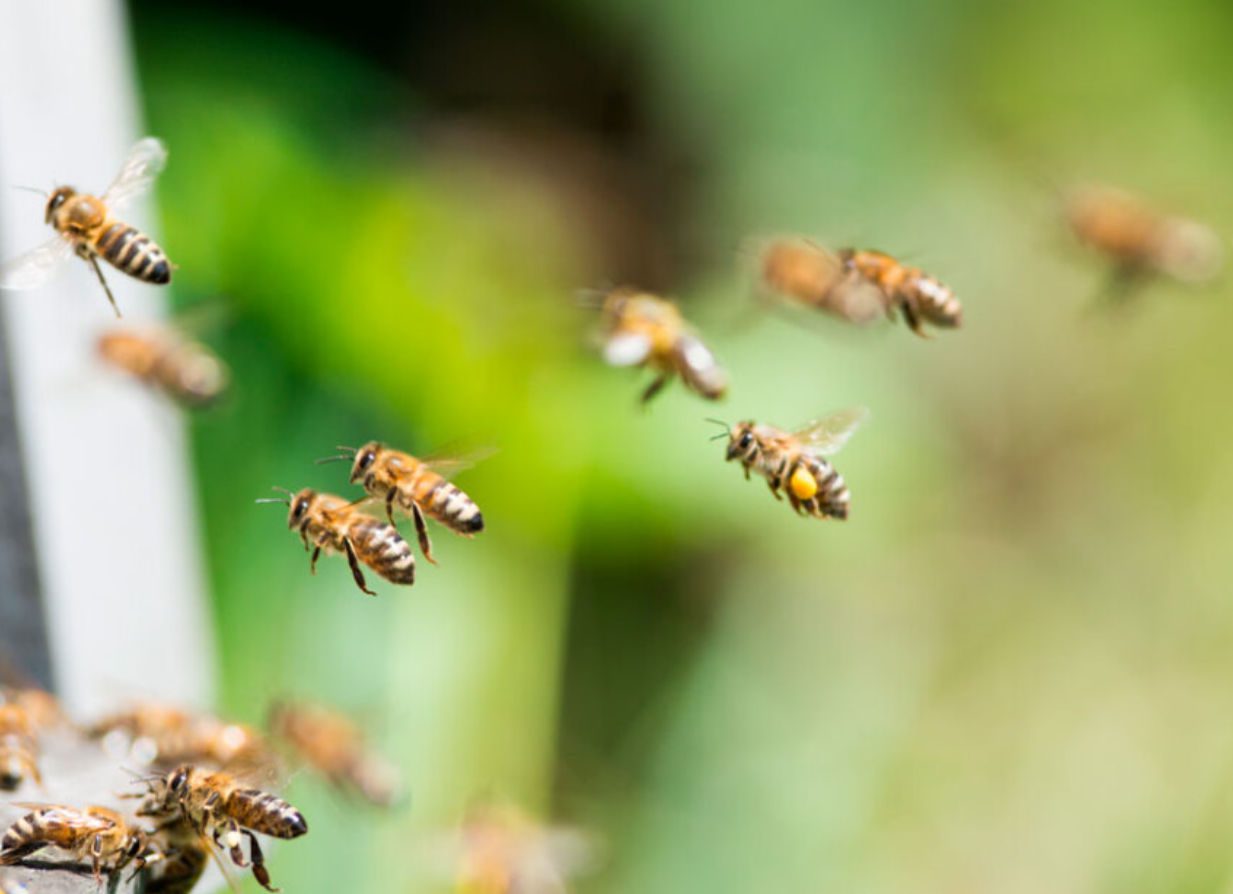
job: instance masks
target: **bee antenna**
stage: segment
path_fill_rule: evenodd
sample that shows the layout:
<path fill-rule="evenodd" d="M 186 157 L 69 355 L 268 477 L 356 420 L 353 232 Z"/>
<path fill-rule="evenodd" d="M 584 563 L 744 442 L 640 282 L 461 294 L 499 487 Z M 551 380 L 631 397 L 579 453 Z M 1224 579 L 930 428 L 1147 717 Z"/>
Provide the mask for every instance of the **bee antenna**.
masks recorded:
<path fill-rule="evenodd" d="M 600 288 L 585 288 L 576 290 L 574 294 L 576 304 L 581 307 L 598 309 L 602 307 L 604 299 L 611 290 L 611 287 L 602 287 Z"/>
<path fill-rule="evenodd" d="M 255 502 L 259 504 L 266 503 L 280 503 L 284 505 L 290 506 L 290 498 L 295 495 L 289 490 L 275 485 L 272 489 L 286 495 L 285 497 L 275 498 L 258 498 Z"/>
<path fill-rule="evenodd" d="M 704 421 L 721 426 L 725 429 L 729 429 L 731 428 L 730 424 L 722 420 L 715 418 L 711 417 L 707 417 Z"/>
<path fill-rule="evenodd" d="M 317 465 L 340 461 L 347 461 L 353 458 L 354 455 L 340 454 L 321 458 L 314 461 Z"/>
<path fill-rule="evenodd" d="M 354 454 L 358 452 L 358 448 L 345 445 L 336 445 L 336 449 L 353 456 Z"/>
<path fill-rule="evenodd" d="M 11 188 L 24 191 L 32 192 L 46 197 L 50 194 L 46 191 L 33 187 L 22 185 L 12 185 Z"/>

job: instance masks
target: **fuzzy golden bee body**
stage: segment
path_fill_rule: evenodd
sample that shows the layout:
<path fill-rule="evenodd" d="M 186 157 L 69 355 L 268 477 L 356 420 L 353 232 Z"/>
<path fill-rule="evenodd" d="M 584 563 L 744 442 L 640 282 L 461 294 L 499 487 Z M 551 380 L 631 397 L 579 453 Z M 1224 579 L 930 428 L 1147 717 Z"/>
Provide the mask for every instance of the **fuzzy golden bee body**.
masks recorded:
<path fill-rule="evenodd" d="M 286 703 L 277 703 L 271 709 L 271 726 L 274 734 L 286 742 L 311 766 L 335 786 L 358 794 L 373 805 L 390 807 L 399 797 L 401 783 L 397 770 L 369 750 L 361 731 L 351 720 L 337 711 L 318 705 Z"/>
<path fill-rule="evenodd" d="M 50 805 L 37 808 L 14 822 L 0 838 L 0 864 L 14 864 L 45 847 L 54 847 L 69 853 L 76 860 L 87 860 L 91 863 L 95 878 L 99 878 L 102 870 L 117 871 L 134 860 L 140 868 L 152 855 L 149 839 L 145 832 L 130 825 L 119 813 L 106 808 L 94 806 L 83 809 Z"/>
<path fill-rule="evenodd" d="M 314 574 L 318 557 L 323 551 L 346 554 L 356 585 L 366 594 L 375 595 L 367 586 L 360 564 L 364 564 L 390 583 L 410 585 L 415 581 L 415 559 L 412 550 L 394 526 L 364 513 L 343 498 L 306 488 L 290 496 L 288 526 L 299 533 L 306 549 L 312 551 L 310 566 Z"/>
<path fill-rule="evenodd" d="M 85 733 L 98 739 L 113 733 L 122 733 L 134 742 L 147 741 L 153 749 L 153 763 L 167 768 L 184 763 L 221 767 L 240 764 L 258 766 L 272 764 L 273 758 L 267 742 L 258 731 L 244 724 L 230 723 L 209 715 L 190 713 L 175 707 L 154 703 L 141 703 L 102 719 L 86 728 Z"/>
<path fill-rule="evenodd" d="M 119 309 L 98 264 L 99 257 L 122 272 L 144 282 L 161 285 L 170 282 L 172 266 L 161 248 L 149 237 L 115 216 L 123 205 L 148 189 L 166 163 L 166 151 L 158 139 L 146 138 L 135 144 L 116 179 L 101 196 L 82 193 L 69 186 L 58 187 L 50 194 L 45 209 L 45 221 L 58 233 L 53 239 L 0 268 L 0 288 L 31 289 L 45 282 L 62 260 L 73 254 L 88 262 L 96 274 L 118 317 Z"/>
<path fill-rule="evenodd" d="M 1223 266 L 1223 250 L 1219 239 L 1213 231 L 1198 222 L 1161 213 L 1131 194 L 1110 187 L 1086 186 L 1074 189 L 1065 197 L 1063 212 L 1067 225 L 1078 241 L 1109 258 L 1122 278 L 1134 278 L 1144 274 L 1163 275 L 1185 283 L 1200 283 L 1212 279 Z"/>
<path fill-rule="evenodd" d="M 747 421 L 728 427 L 722 437 L 728 437 L 727 460 L 741 462 L 747 479 L 753 471 L 765 478 L 772 493 L 779 499 L 785 494 L 796 513 L 819 518 L 847 519 L 849 513 L 850 494 L 844 479 L 824 457 L 837 452 L 868 415 L 864 409 L 842 411 L 812 423 L 793 434 L 774 427 Z"/>
<path fill-rule="evenodd" d="M 451 466 L 463 467 L 465 463 L 447 460 L 424 461 L 401 451 L 394 450 L 374 441 L 366 444 L 355 451 L 349 482 L 361 484 L 370 496 L 384 501 L 389 524 L 394 524 L 393 509 L 398 507 L 413 518 L 421 550 L 428 561 L 434 562 L 425 517 L 432 518 L 456 533 L 469 538 L 483 530 L 484 520 L 478 505 L 463 491 L 441 474 Z"/>
<path fill-rule="evenodd" d="M 109 364 L 157 388 L 182 405 L 196 408 L 205 407 L 219 399 L 227 388 L 229 375 L 225 366 L 218 357 L 201 344 L 184 339 L 169 330 L 151 329 L 146 331 L 128 330 L 114 330 L 102 334 L 97 341 L 98 354 Z"/>
<path fill-rule="evenodd" d="M 247 866 L 241 846 L 243 839 L 249 840 L 249 859 L 254 876 L 263 887 L 272 890 L 262 851 L 254 832 L 282 839 L 294 839 L 307 833 L 307 824 L 302 814 L 285 800 L 271 793 L 245 785 L 236 775 L 223 771 L 209 771 L 184 764 L 152 784 L 150 793 L 140 812 L 147 816 L 180 818 L 199 834 L 228 851 L 233 863 L 239 867 Z"/>
<path fill-rule="evenodd" d="M 0 703 L 0 791 L 16 791 L 27 778 L 41 784 L 38 758 L 39 752 L 34 726 L 25 707 L 15 702 L 5 701 Z"/>
<path fill-rule="evenodd" d="M 656 372 L 656 377 L 642 394 L 642 402 L 648 401 L 660 391 L 673 376 L 678 376 L 689 389 L 707 399 L 719 399 L 726 393 L 728 382 L 726 374 L 702 340 L 686 322 L 673 302 L 634 289 L 618 288 L 607 293 L 602 301 L 603 353 L 606 361 L 612 366 L 644 366 Z"/>
<path fill-rule="evenodd" d="M 912 331 L 923 336 L 925 323 L 944 328 L 958 328 L 962 319 L 962 309 L 950 288 L 917 268 L 907 266 L 884 252 L 846 248 L 835 252 L 806 239 L 789 237 L 772 240 L 762 251 L 759 278 L 763 289 L 858 324 L 868 323 L 881 316 L 894 317 L 897 311 L 902 314 Z"/>

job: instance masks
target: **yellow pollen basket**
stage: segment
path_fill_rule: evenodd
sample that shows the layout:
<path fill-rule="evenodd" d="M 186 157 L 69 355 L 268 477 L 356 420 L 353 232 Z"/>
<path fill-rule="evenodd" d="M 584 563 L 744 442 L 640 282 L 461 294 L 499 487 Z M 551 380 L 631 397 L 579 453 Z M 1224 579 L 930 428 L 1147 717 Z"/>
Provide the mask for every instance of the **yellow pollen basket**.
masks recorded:
<path fill-rule="evenodd" d="M 789 482 L 789 486 L 792 493 L 798 500 L 806 500 L 812 498 L 818 491 L 818 483 L 812 474 L 803 466 L 798 466 L 791 475 Z"/>

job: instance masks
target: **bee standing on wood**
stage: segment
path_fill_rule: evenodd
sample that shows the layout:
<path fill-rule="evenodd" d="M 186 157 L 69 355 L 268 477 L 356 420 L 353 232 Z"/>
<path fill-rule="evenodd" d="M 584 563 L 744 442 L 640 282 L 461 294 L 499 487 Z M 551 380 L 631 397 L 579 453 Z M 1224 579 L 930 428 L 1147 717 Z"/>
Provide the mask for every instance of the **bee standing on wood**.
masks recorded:
<path fill-rule="evenodd" d="M 396 525 L 392 511 L 397 506 L 412 517 L 421 550 L 427 560 L 434 563 L 425 517 L 432 518 L 456 533 L 470 538 L 484 529 L 484 520 L 479 508 L 469 496 L 446 478 L 446 474 L 467 468 L 472 463 L 461 459 L 434 459 L 425 461 L 372 440 L 358 449 L 341 447 L 343 453 L 319 462 L 353 459 L 349 482 L 361 484 L 372 498 L 384 501 L 389 522 Z"/>
<path fill-rule="evenodd" d="M 168 329 L 150 329 L 145 331 L 129 330 L 112 330 L 100 336 L 97 343 L 99 354 L 107 363 L 158 388 L 184 407 L 203 408 L 221 397 L 228 385 L 228 370 L 221 360 L 203 345 L 185 339 Z"/>
<path fill-rule="evenodd" d="M 334 710 L 318 705 L 278 702 L 270 707 L 270 724 L 274 735 L 289 744 L 298 755 L 336 787 L 356 792 L 370 803 L 380 807 L 388 807 L 394 804 L 400 794 L 401 783 L 397 769 L 369 750 L 362 732 L 349 718 Z"/>
<path fill-rule="evenodd" d="M 670 301 L 630 288 L 618 288 L 607 293 L 602 300 L 603 357 L 612 366 L 645 366 L 655 371 L 656 377 L 641 396 L 644 403 L 657 394 L 675 374 L 687 387 L 703 397 L 712 400 L 721 398 L 727 390 L 727 376 L 705 344 L 686 322 L 677 307 Z"/>
<path fill-rule="evenodd" d="M 104 868 L 111 872 L 118 871 L 133 861 L 139 870 L 149 861 L 157 858 L 144 831 L 130 825 L 119 813 L 106 808 L 94 806 L 83 809 L 49 805 L 22 805 L 35 808 L 12 824 L 0 840 L 0 865 L 16 864 L 36 851 L 49 846 L 68 852 L 77 860 L 90 860 L 96 882 Z"/>
<path fill-rule="evenodd" d="M 307 833 L 307 824 L 302 814 L 286 801 L 270 793 L 244 785 L 236 775 L 223 771 L 210 772 L 186 765 L 175 769 L 162 778 L 151 782 L 151 791 L 140 811 L 140 815 L 166 818 L 171 822 L 182 819 L 194 830 L 228 852 L 233 863 L 239 867 L 247 866 L 241 846 L 243 839 L 248 838 L 252 873 L 262 887 L 274 891 L 255 832 L 282 839 L 294 839 Z"/>
<path fill-rule="evenodd" d="M 288 527 L 299 532 L 306 550 L 312 550 L 310 567 L 314 575 L 317 561 L 323 551 L 345 553 L 356 584 L 367 595 L 376 595 L 367 585 L 359 563 L 365 564 L 391 583 L 409 585 L 414 584 L 415 562 L 412 550 L 394 526 L 363 513 L 356 505 L 341 498 L 306 488 L 294 494 L 287 491 L 288 499 L 264 499 L 257 502 L 281 502 L 289 506 Z"/>
<path fill-rule="evenodd" d="M 1128 193 L 1107 187 L 1087 186 L 1072 190 L 1064 199 L 1064 214 L 1067 225 L 1079 242 L 1102 254 L 1114 264 L 1116 284 L 1125 286 L 1153 275 L 1165 276 L 1184 283 L 1195 284 L 1210 280 L 1218 274 L 1223 264 L 1223 250 L 1219 239 L 1211 229 L 1194 221 L 1161 213 Z"/>
<path fill-rule="evenodd" d="M 64 259 L 74 253 L 91 265 L 118 317 L 120 310 L 97 262 L 100 257 L 122 272 L 145 282 L 161 285 L 170 282 L 172 266 L 160 247 L 149 237 L 113 216 L 127 203 L 147 190 L 166 164 L 167 153 L 161 141 L 146 137 L 133 147 L 118 176 L 101 197 L 80 193 L 70 186 L 58 186 L 49 196 L 45 210 L 45 219 L 58 233 L 52 239 L 0 267 L 0 288 L 27 289 L 41 286 Z"/>
<path fill-rule="evenodd" d="M 923 323 L 945 328 L 958 328 L 962 319 L 962 308 L 949 288 L 917 268 L 907 266 L 885 253 L 847 248 L 834 252 L 805 239 L 783 238 L 771 241 L 762 252 L 759 278 L 763 289 L 858 324 L 868 323 L 882 315 L 893 319 L 898 310 L 915 334 L 925 336 Z"/>
<path fill-rule="evenodd" d="M 791 506 L 797 513 L 819 518 L 847 519 L 849 513 L 850 495 L 843 478 L 824 457 L 839 451 L 868 414 L 865 409 L 849 409 L 811 423 L 795 433 L 789 433 L 774 427 L 747 421 L 731 426 L 717 420 L 712 421 L 725 427 L 725 432 L 715 438 L 728 437 L 727 461 L 738 460 L 744 468 L 747 480 L 752 470 L 763 476 L 776 499 L 782 499 L 781 492 L 786 493 Z"/>

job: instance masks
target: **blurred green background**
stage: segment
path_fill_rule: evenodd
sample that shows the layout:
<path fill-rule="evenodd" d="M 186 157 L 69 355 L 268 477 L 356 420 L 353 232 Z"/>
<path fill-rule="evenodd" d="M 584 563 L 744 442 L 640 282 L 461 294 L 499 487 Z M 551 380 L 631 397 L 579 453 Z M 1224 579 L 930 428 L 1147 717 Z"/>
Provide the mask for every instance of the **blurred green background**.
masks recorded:
<path fill-rule="evenodd" d="M 227 712 L 255 721 L 275 694 L 313 695 L 363 716 L 410 780 L 411 803 L 388 817 L 350 805 L 303 778 L 292 785 L 313 832 L 272 855 L 273 878 L 288 892 L 446 890 L 418 844 L 455 825 L 471 797 L 492 792 L 602 836 L 606 859 L 578 888 L 594 892 L 1222 892 L 1233 886 L 1233 427 L 1230 287 L 1151 286 L 1121 315 L 1091 312 L 1107 269 L 1071 244 L 1057 222 L 1056 187 L 1078 180 L 1108 181 L 1233 232 L 1233 6 L 1201 0 L 1006 3 L 660 2 L 403 3 L 326 14 L 272 3 L 133 3 L 129 11 L 148 127 L 172 148 L 159 193 L 163 242 L 178 264 L 176 303 L 213 321 L 201 334 L 234 365 L 235 397 L 191 424 Z M 274 484 L 351 493 L 344 468 L 312 460 L 373 437 L 421 454 L 452 445 L 501 449 L 458 481 L 482 505 L 489 530 L 470 542 L 433 527 L 440 568 L 423 563 L 416 587 L 360 595 L 340 558 L 323 560 L 315 578 L 280 508 L 252 504 Z M 739 257 L 747 237 L 786 232 L 883 248 L 937 273 L 964 301 L 965 329 L 922 342 L 900 327 L 853 332 L 820 320 L 753 319 Z M 729 399 L 716 409 L 674 385 L 645 412 L 635 402 L 645 378 L 601 366 L 589 342 L 594 322 L 576 290 L 626 281 L 677 296 L 734 377 Z M 850 404 L 871 407 L 873 417 L 837 461 L 854 495 L 848 524 L 803 521 L 726 463 L 703 417 L 754 418 L 787 427 Z"/>

